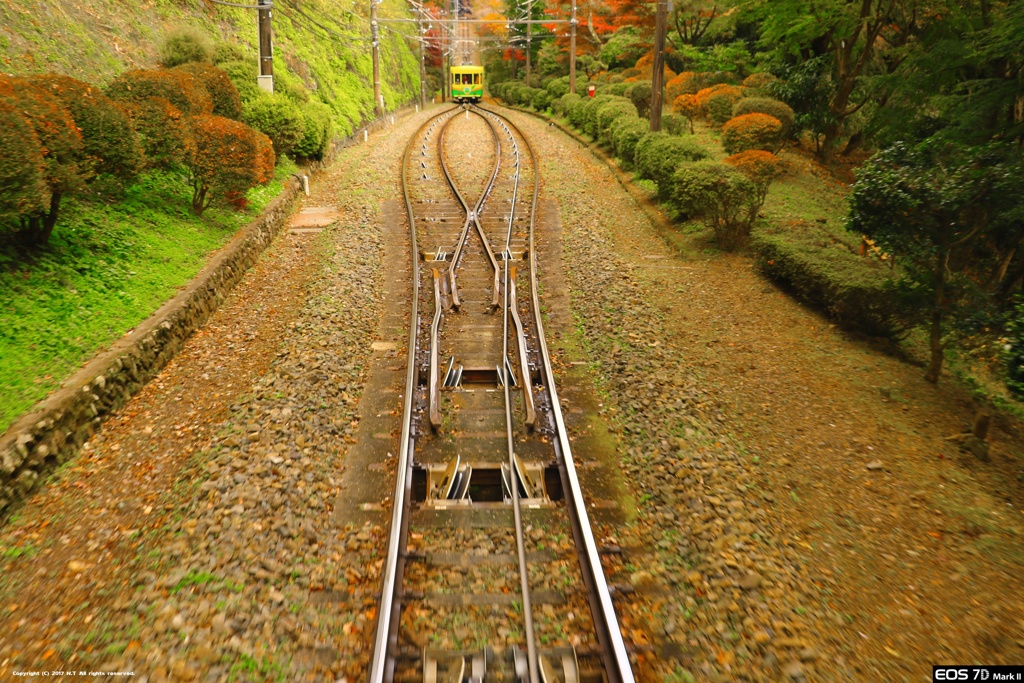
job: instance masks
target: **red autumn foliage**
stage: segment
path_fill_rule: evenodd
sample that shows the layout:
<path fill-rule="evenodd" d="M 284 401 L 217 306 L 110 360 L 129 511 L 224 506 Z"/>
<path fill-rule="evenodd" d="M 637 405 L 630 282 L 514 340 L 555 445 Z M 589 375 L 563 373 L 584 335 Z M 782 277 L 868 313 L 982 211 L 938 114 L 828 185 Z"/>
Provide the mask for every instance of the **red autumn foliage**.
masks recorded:
<path fill-rule="evenodd" d="M 200 81 L 209 93 L 212 101 L 212 114 L 236 120 L 241 120 L 242 112 L 242 102 L 238 90 L 225 71 L 209 64 L 196 62 L 191 62 L 174 68 L 189 73 Z"/>
<path fill-rule="evenodd" d="M 777 149 L 781 139 L 783 127 L 778 119 L 770 115 L 759 113 L 752 113 L 730 119 L 722 128 L 722 145 L 726 152 L 733 154 L 749 150 L 758 150 L 771 151 Z"/>
<path fill-rule="evenodd" d="M 43 151 L 35 132 L 19 111 L 16 101 L 0 94 L 0 189 L 0 221 L 13 220 L 20 223 L 22 217 L 40 212 L 44 209 L 47 191 L 43 181 Z"/>
<path fill-rule="evenodd" d="M 145 152 L 147 168 L 157 168 L 172 169 L 184 162 L 187 143 L 190 134 L 181 111 L 165 98 L 159 97 L 150 97 L 123 103 L 124 110 L 130 118 Z"/>
<path fill-rule="evenodd" d="M 69 112 L 57 98 L 26 79 L 0 76 L 0 98 L 16 108 L 35 133 L 41 147 L 43 167 L 43 180 L 49 192 L 48 207 L 44 212 L 30 214 L 22 218 L 22 225 L 29 240 L 40 245 L 47 242 L 57 221 L 61 200 L 64 195 L 79 188 L 92 173 L 91 166 L 85 156 L 81 134 Z"/>
<path fill-rule="evenodd" d="M 273 158 L 267 154 L 267 143 L 249 126 L 227 118 L 209 115 L 190 117 L 188 122 L 192 132 L 188 142 L 186 161 L 193 187 L 192 210 L 200 216 L 215 200 L 221 198 L 238 205 L 245 192 L 252 187 L 268 180 L 272 173 L 272 165 L 268 170 L 267 163 Z M 273 154 L 271 145 L 269 155 Z"/>
<path fill-rule="evenodd" d="M 213 101 L 209 92 L 201 80 L 187 71 L 175 69 L 128 70 L 107 87 L 107 95 L 114 99 L 125 101 L 136 101 L 156 97 L 165 99 L 185 115 L 213 114 Z"/>
<path fill-rule="evenodd" d="M 125 179 L 133 178 L 143 167 L 143 151 L 134 128 L 124 110 L 102 92 L 99 88 L 67 76 L 50 74 L 31 78 L 30 81 L 60 100 L 70 113 L 82 135 L 85 154 L 94 165 L 97 173 L 106 173 Z"/>

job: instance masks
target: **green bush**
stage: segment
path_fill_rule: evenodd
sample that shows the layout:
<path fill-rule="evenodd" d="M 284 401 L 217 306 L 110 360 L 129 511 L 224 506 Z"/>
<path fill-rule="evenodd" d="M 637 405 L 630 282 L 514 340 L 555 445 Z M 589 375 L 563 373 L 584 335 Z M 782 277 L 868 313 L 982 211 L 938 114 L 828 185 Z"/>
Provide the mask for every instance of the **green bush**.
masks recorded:
<path fill-rule="evenodd" d="M 235 87 L 243 103 L 251 101 L 258 97 L 262 91 L 258 85 L 256 65 L 249 61 L 229 61 L 220 63 L 217 66 L 226 73 Z"/>
<path fill-rule="evenodd" d="M 578 130 L 582 130 L 585 117 L 585 111 L 592 100 L 587 97 L 582 97 L 576 96 L 580 99 L 573 100 L 569 108 L 566 109 L 566 114 L 570 124 Z"/>
<path fill-rule="evenodd" d="M 668 134 L 678 136 L 686 134 L 689 130 L 689 125 L 686 117 L 676 114 L 664 114 L 662 118 L 662 127 Z"/>
<path fill-rule="evenodd" d="M 723 88 L 714 92 L 707 96 L 704 102 L 709 117 L 712 123 L 717 126 L 721 126 L 733 116 L 732 112 L 735 105 L 742 97 L 741 91 L 735 88 Z"/>
<path fill-rule="evenodd" d="M 782 126 L 781 122 L 773 116 L 759 113 L 750 113 L 729 120 L 722 128 L 722 145 L 727 153 L 734 154 L 749 150 L 775 151 L 780 146 Z"/>
<path fill-rule="evenodd" d="M 673 175 L 678 167 L 685 162 L 697 162 L 708 158 L 708 152 L 691 139 L 671 136 L 664 132 L 646 133 L 636 145 L 634 160 L 639 177 L 655 181 L 658 187 L 658 196 L 664 200 L 671 197 L 674 184 Z"/>
<path fill-rule="evenodd" d="M 219 66 L 225 63 L 238 61 L 253 64 L 256 59 L 255 55 L 249 53 L 245 47 L 236 43 L 222 42 L 218 42 L 215 47 L 212 54 L 211 60 L 213 64 Z"/>
<path fill-rule="evenodd" d="M 546 90 L 551 94 L 553 99 L 561 98 L 565 94 L 569 93 L 569 76 L 556 78 L 549 81 L 546 86 Z"/>
<path fill-rule="evenodd" d="M 614 100 L 613 96 L 607 95 L 596 95 L 595 97 L 589 98 L 583 107 L 579 129 L 596 139 L 598 135 L 597 120 L 597 115 L 598 109 L 607 103 Z"/>
<path fill-rule="evenodd" d="M 273 143 L 275 154 L 279 157 L 290 154 L 303 137 L 305 120 L 300 106 L 288 98 L 275 94 L 264 93 L 244 105 L 242 120 L 256 130 L 268 136 Z"/>
<path fill-rule="evenodd" d="M 532 102 L 532 107 L 538 111 L 546 111 L 550 106 L 554 98 L 548 90 L 538 90 L 534 95 Z"/>
<path fill-rule="evenodd" d="M 618 119 L 625 116 L 634 117 L 635 113 L 635 109 L 630 101 L 623 98 L 616 98 L 613 96 L 608 96 L 615 98 L 600 106 L 597 111 L 597 123 L 598 137 L 601 143 L 608 144 L 612 144 L 611 129 L 614 122 Z"/>
<path fill-rule="evenodd" d="M 581 102 L 582 98 L 578 95 L 574 93 L 567 93 L 558 99 L 555 103 L 553 107 L 556 113 L 561 113 L 567 116 L 569 111 L 577 104 Z"/>
<path fill-rule="evenodd" d="M 627 90 L 634 84 L 628 84 L 620 82 L 616 83 L 613 83 L 608 86 L 606 90 L 607 93 L 612 95 L 625 97 Z"/>
<path fill-rule="evenodd" d="M 193 62 L 182 65 L 176 69 L 189 73 L 200 81 L 210 94 L 213 105 L 213 115 L 240 121 L 242 113 L 242 102 L 238 91 L 228 74 L 223 69 L 207 64 Z"/>
<path fill-rule="evenodd" d="M 317 100 L 312 100 L 301 107 L 303 118 L 303 136 L 295 146 L 294 152 L 297 157 L 304 159 L 322 160 L 330 145 L 334 133 L 332 111 L 327 105 Z"/>
<path fill-rule="evenodd" d="M 808 222 L 795 225 L 762 225 L 754 230 L 751 241 L 759 268 L 768 277 L 782 286 L 806 304 L 824 311 L 844 328 L 856 330 L 875 336 L 892 337 L 904 328 L 890 270 L 875 259 L 865 259 L 822 226 Z"/>
<path fill-rule="evenodd" d="M 650 109 L 652 93 L 652 85 L 650 81 L 637 81 L 633 86 L 629 93 L 629 97 L 636 109 L 638 116 L 642 118 L 648 118 L 650 115 Z"/>
<path fill-rule="evenodd" d="M 686 216 L 703 218 L 708 226 L 714 231 L 719 247 L 728 250 L 736 249 L 745 243 L 750 233 L 756 201 L 756 188 L 748 178 L 731 166 L 713 161 L 699 161 L 680 165 L 671 177 L 671 196 L 676 205 Z"/>
<path fill-rule="evenodd" d="M 783 139 L 788 139 L 793 132 L 795 120 L 795 113 L 787 104 L 775 99 L 764 97 L 747 97 L 737 101 L 732 110 L 732 117 L 737 117 L 752 113 L 762 113 L 776 118 L 782 125 L 781 135 Z"/>
<path fill-rule="evenodd" d="M 517 102 L 520 106 L 527 107 L 531 106 L 534 96 L 544 91 L 538 88 L 528 86 L 524 86 L 517 91 Z"/>
<path fill-rule="evenodd" d="M 618 118 L 612 125 L 612 140 L 616 154 L 622 161 L 626 169 L 634 167 L 635 152 L 638 142 L 649 133 L 649 122 L 635 116 Z"/>
<path fill-rule="evenodd" d="M 211 40 L 204 32 L 192 27 L 183 27 L 170 32 L 163 37 L 158 46 L 159 61 L 162 66 L 169 68 L 192 62 L 209 62 L 214 52 Z"/>

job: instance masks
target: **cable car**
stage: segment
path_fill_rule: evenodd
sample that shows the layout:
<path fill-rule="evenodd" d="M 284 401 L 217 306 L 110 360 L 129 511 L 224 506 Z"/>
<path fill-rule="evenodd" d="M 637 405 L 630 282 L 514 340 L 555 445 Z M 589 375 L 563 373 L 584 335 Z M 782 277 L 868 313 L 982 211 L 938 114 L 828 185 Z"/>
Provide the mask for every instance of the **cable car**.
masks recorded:
<path fill-rule="evenodd" d="M 451 100 L 462 103 L 467 102 L 475 103 L 481 101 L 483 94 L 484 66 L 452 66 L 450 72 Z"/>

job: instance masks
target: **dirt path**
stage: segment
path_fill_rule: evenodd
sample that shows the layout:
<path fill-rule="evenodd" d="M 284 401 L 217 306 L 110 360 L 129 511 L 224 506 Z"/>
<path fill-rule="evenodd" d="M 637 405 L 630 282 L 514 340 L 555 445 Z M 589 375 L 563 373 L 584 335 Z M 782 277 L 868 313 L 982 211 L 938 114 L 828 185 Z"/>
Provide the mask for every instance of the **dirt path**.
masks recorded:
<path fill-rule="evenodd" d="M 567 268 L 576 271 L 573 305 L 591 362 L 595 361 L 624 429 L 619 448 L 626 462 L 642 460 L 634 485 L 640 504 L 638 530 L 656 535 L 689 527 L 691 543 L 661 543 L 670 582 L 672 562 L 705 570 L 694 590 L 678 588 L 685 626 L 663 609 L 657 624 L 672 622 L 672 631 L 690 631 L 678 660 L 660 663 L 666 676 L 680 664 L 698 678 L 773 680 L 780 676 L 826 680 L 920 680 L 935 662 L 1014 663 L 1024 661 L 1024 523 L 1023 430 L 1011 420 L 1001 419 L 991 438 L 992 463 L 984 463 L 962 453 L 946 437 L 965 430 L 973 411 L 968 393 L 947 378 L 937 389 L 921 380 L 922 371 L 849 337 L 760 278 L 748 257 L 721 255 L 683 257 L 668 248 L 620 189 L 612 173 L 576 142 L 529 116 L 515 115 L 548 157 L 546 187 L 560 199 L 567 236 Z M 762 607 L 748 606 L 749 590 L 729 563 L 774 570 L 757 572 Z M 601 286 L 601 270 L 573 263 L 588 260 L 591 249 L 629 273 Z M 744 546 L 743 523 L 719 509 L 731 505 L 760 508 L 749 520 L 760 528 Z M 653 356 L 661 366 L 656 376 L 638 371 L 634 358 Z M 672 411 L 682 427 L 657 432 L 662 415 Z M 683 504 L 672 472 L 690 483 Z M 719 451 L 718 463 L 690 466 L 709 452 Z M 737 598 L 736 608 L 721 609 L 722 592 Z M 686 237 L 691 254 L 702 254 L 705 244 Z M 644 313 L 641 320 L 630 319 L 630 309 Z M 762 620 L 763 606 L 774 614 Z"/>

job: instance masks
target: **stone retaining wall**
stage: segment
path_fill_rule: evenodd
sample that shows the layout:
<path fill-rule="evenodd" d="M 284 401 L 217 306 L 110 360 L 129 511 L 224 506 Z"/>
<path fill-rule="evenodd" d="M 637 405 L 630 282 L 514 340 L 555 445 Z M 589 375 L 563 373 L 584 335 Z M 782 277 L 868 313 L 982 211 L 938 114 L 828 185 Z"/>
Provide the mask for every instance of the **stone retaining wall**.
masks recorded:
<path fill-rule="evenodd" d="M 105 418 L 122 405 L 142 386 L 160 371 L 177 352 L 185 340 L 201 327 L 284 227 L 302 190 L 301 183 L 292 177 L 281 194 L 271 202 L 261 215 L 238 233 L 227 245 L 214 254 L 211 260 L 188 286 L 132 331 L 101 352 L 54 392 L 11 425 L 0 438 L 0 520 L 10 512 L 11 506 L 31 492 L 48 472 L 72 457 L 86 440 L 98 430 Z M 413 111 L 409 108 L 371 122 L 347 138 L 336 142 L 332 149 L 331 158 L 340 148 L 363 141 L 363 130 L 373 131 Z M 317 174 L 330 162 L 326 160 L 307 168 L 306 173 Z"/>

